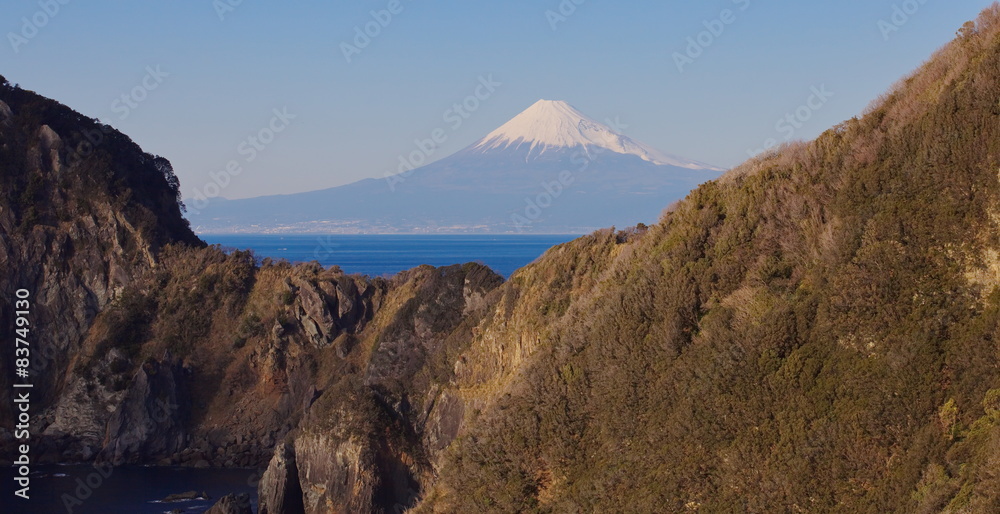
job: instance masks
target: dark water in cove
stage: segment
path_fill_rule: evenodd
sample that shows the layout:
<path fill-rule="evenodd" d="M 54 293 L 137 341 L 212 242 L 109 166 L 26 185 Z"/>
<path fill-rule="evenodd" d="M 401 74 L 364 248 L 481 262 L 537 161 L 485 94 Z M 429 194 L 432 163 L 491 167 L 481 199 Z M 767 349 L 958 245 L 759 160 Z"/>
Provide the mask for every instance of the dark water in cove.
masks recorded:
<path fill-rule="evenodd" d="M 377 276 L 390 275 L 425 264 L 440 266 L 480 261 L 505 277 L 509 277 L 515 270 L 532 262 L 551 247 L 579 237 L 575 235 L 306 235 L 238 235 L 201 235 L 207 243 L 242 249 L 253 249 L 259 257 L 284 258 L 293 262 L 307 262 L 315 260 L 324 266 L 339 265 L 345 272 Z"/>
<path fill-rule="evenodd" d="M 226 494 L 250 493 L 255 512 L 257 507 L 256 484 L 260 473 L 256 470 L 125 467 L 112 468 L 110 472 L 99 473 L 93 466 L 75 466 L 40 466 L 32 468 L 29 501 L 14 495 L 14 485 L 11 479 L 11 468 L 4 469 L 3 497 L 0 501 L 0 511 L 4 514 L 53 514 L 62 513 L 85 514 L 140 514 L 165 513 L 178 508 L 187 513 L 200 513 L 211 507 L 217 499 Z M 170 494 L 187 492 L 192 490 L 203 491 L 214 499 L 206 501 L 199 500 L 165 503 L 158 502 Z"/>

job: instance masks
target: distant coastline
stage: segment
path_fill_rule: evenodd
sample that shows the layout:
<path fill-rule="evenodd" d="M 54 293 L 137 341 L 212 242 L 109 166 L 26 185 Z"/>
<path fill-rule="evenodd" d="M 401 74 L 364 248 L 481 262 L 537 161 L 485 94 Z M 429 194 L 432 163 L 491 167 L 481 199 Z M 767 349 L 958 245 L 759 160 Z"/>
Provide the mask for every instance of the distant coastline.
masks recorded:
<path fill-rule="evenodd" d="M 373 276 L 392 275 L 421 265 L 444 266 L 474 262 L 482 263 L 507 278 L 516 270 L 532 262 L 553 246 L 576 239 L 579 235 L 571 234 L 383 234 L 200 234 L 206 242 L 234 249 L 252 249 L 258 258 L 285 259 L 293 263 L 317 261 L 324 266 L 338 266 L 345 272 Z"/>

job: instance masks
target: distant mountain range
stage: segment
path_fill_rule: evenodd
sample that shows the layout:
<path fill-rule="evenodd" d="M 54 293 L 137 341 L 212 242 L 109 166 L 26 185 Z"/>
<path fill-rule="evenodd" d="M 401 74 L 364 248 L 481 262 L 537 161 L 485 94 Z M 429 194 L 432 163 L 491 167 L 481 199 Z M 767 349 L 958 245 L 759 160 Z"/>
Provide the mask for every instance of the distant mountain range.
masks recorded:
<path fill-rule="evenodd" d="M 609 126 L 589 118 L 565 102 L 540 100 L 492 133 L 472 145 L 440 161 L 383 179 L 370 179 L 319 191 L 236 200 L 216 199 L 206 208 L 188 215 L 194 229 L 201 233 L 586 233 L 604 226 L 628 226 L 656 221 L 664 207 L 681 198 L 699 184 L 718 177 L 724 170 L 707 164 L 670 155 L 623 135 Z"/>

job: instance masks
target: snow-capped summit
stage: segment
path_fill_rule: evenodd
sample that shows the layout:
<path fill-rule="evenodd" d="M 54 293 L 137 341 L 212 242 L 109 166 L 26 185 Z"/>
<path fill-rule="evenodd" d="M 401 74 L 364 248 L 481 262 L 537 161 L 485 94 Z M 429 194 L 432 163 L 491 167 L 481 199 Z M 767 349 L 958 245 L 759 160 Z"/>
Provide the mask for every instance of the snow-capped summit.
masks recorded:
<path fill-rule="evenodd" d="M 540 100 L 527 109 L 470 147 L 469 151 L 485 153 L 498 150 L 518 150 L 527 145 L 527 159 L 536 158 L 552 150 L 582 147 L 586 153 L 595 147 L 621 154 L 637 156 L 646 161 L 654 164 L 675 166 L 689 169 L 722 170 L 707 164 L 664 153 L 647 145 L 620 134 L 607 125 L 596 121 L 583 114 L 564 101 Z"/>

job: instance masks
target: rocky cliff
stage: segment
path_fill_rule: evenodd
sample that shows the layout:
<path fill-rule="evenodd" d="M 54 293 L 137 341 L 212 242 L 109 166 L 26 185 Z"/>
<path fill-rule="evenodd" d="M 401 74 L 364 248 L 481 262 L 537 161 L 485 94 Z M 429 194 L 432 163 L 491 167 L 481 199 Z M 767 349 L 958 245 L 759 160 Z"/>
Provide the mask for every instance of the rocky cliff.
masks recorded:
<path fill-rule="evenodd" d="M 484 298 L 503 281 L 496 273 L 477 265 L 417 269 L 387 280 L 345 275 L 337 269 L 256 260 L 250 253 L 207 248 L 190 231 L 181 216 L 176 180 L 167 160 L 144 153 L 124 135 L 4 80 L 0 89 L 0 177 L 4 186 L 0 206 L 0 254 L 11 273 L 4 277 L 2 317 L 10 323 L 15 289 L 32 291 L 35 355 L 31 378 L 37 390 L 33 448 L 40 463 L 106 461 L 115 464 L 266 467 L 276 445 L 287 439 L 299 455 L 289 465 L 350 475 L 359 482 L 356 489 L 333 491 L 320 499 L 330 504 L 357 495 L 357 506 L 370 501 L 412 503 L 417 495 L 416 477 L 428 469 L 413 432 L 427 418 L 423 411 L 451 370 L 446 361 L 466 340 L 451 335 L 485 308 Z M 343 427 L 344 440 L 309 434 L 293 437 L 301 420 L 323 420 Z M 327 444 L 342 448 L 343 460 L 335 466 L 308 450 Z M 376 435 L 380 431 L 401 432 L 399 443 L 389 444 Z M 289 504 L 302 503 L 300 490 L 288 487 Z M 5 427 L 13 426 L 8 404 L 1 409 Z M 11 451 L 11 432 L 2 432 L 4 451 Z M 9 372 L 13 366 L 8 352 L 0 361 Z M 383 491 L 392 491 L 393 500 L 382 500 Z"/>
<path fill-rule="evenodd" d="M 266 467 L 259 488 L 261 513 L 392 512 L 685 512 L 992 512 L 1000 510 L 998 477 L 1000 429 L 1000 264 L 1000 5 L 960 29 L 957 39 L 868 109 L 817 138 L 753 160 L 673 206 L 656 226 L 601 231 L 553 249 L 506 282 L 483 266 L 420 267 L 387 279 L 345 275 L 339 269 L 256 260 L 251 253 L 202 247 L 184 227 L 168 167 L 122 140 L 72 165 L 63 155 L 93 123 L 58 105 L 5 84 L 0 90 L 3 164 L 2 254 L 16 274 L 2 288 L 36 287 L 40 327 L 66 326 L 42 339 L 58 353 L 37 378 L 46 384 L 39 444 L 47 461 L 99 460 L 169 465 Z"/>
<path fill-rule="evenodd" d="M 201 245 L 181 216 L 177 182 L 168 160 L 145 153 L 127 137 L 56 102 L 10 85 L 0 76 L 0 263 L 5 271 L 0 286 L 0 322 L 12 327 L 14 292 L 26 288 L 32 303 L 32 350 L 31 369 L 34 406 L 50 406 L 65 395 L 67 373 L 97 315 L 109 306 L 118 292 L 156 265 L 159 251 L 165 244 Z M 0 388 L 9 389 L 13 370 L 12 351 L 0 354 Z M 11 427 L 11 403 L 0 405 L 0 419 L 4 427 Z M 0 431 L 0 440 L 6 441 L 10 434 Z M 93 455 L 93 448 L 87 448 L 80 455 Z"/>

